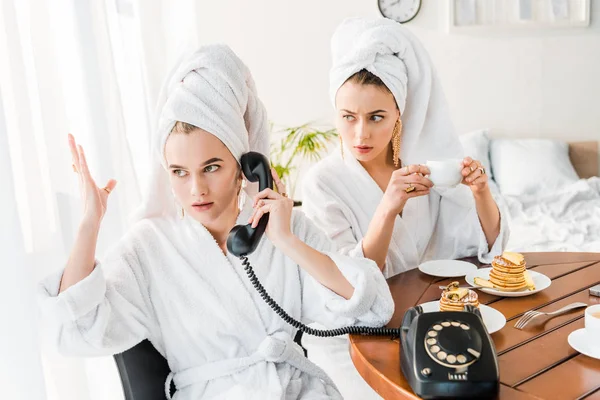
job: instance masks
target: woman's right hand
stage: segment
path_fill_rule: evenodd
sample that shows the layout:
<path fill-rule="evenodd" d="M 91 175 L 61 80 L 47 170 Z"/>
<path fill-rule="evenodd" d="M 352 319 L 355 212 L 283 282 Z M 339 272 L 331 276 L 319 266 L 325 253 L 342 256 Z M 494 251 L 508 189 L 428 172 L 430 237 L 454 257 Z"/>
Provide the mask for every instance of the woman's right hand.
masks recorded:
<path fill-rule="evenodd" d="M 84 151 L 82 147 L 76 143 L 73 135 L 69 134 L 68 140 L 72 158 L 74 172 L 78 173 L 81 196 L 84 208 L 83 220 L 87 222 L 99 224 L 105 214 L 107 207 L 107 201 L 110 194 L 115 187 L 117 183 L 114 179 L 110 179 L 105 186 L 101 188 L 97 186 L 89 171 Z"/>
<path fill-rule="evenodd" d="M 388 212 L 395 216 L 402 211 L 408 199 L 421 196 L 428 195 L 432 186 L 433 188 L 433 182 L 425 176 L 430 174 L 428 167 L 424 165 L 408 165 L 394 171 L 386 189 L 382 200 L 382 204 Z M 410 187 L 416 188 L 410 192 Z"/>

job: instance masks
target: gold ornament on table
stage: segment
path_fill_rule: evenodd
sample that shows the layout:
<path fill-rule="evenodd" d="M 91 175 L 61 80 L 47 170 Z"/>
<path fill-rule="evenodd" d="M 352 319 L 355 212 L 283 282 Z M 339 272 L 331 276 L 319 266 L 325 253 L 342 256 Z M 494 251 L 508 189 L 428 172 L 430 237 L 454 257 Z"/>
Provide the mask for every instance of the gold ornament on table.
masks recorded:
<path fill-rule="evenodd" d="M 459 286 L 459 282 L 456 281 L 449 284 L 443 291 L 440 299 L 439 306 L 440 311 L 463 311 L 466 304 L 470 304 L 474 307 L 479 308 L 478 294 L 472 290 L 466 288 L 462 288 Z"/>

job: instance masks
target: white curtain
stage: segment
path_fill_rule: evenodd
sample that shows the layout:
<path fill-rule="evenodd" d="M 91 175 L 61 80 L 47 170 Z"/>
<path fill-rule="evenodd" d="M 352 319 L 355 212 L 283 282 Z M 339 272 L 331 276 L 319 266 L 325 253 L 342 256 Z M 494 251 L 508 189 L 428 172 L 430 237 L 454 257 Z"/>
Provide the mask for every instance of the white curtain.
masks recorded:
<path fill-rule="evenodd" d="M 148 136 L 151 132 L 154 106 L 162 79 L 182 51 L 197 46 L 196 9 L 194 0 L 0 0 L 0 247 L 3 287 L 0 293 L 0 397 L 9 399 L 94 400 L 123 398 L 121 386 L 112 357 L 88 359 L 64 358 L 57 353 L 39 328 L 34 294 L 36 282 L 65 263 L 76 233 L 81 213 L 77 179 L 71 168 L 70 155 L 66 141 L 67 133 L 73 133 L 86 150 L 93 175 L 101 186 L 110 178 L 116 178 L 119 184 L 109 201 L 109 207 L 102 226 L 98 249 L 99 255 L 124 232 L 128 225 L 127 217 L 140 201 L 140 189 L 145 183 L 148 160 Z"/>

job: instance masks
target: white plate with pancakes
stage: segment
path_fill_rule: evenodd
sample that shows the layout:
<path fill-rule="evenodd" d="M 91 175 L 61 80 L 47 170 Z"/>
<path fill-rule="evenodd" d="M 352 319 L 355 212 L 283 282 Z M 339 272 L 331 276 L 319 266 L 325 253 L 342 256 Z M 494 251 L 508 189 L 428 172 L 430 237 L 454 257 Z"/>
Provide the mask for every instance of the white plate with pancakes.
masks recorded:
<path fill-rule="evenodd" d="M 511 287 L 510 280 L 507 280 L 506 287 L 501 289 L 499 286 L 493 288 L 483 287 L 479 287 L 475 282 L 475 278 L 481 278 L 490 281 L 490 274 L 493 268 L 481 268 L 466 275 L 465 279 L 468 284 L 472 286 L 478 286 L 477 289 L 489 294 L 505 297 L 521 297 L 531 295 L 539 292 L 547 288 L 551 285 L 551 279 L 545 275 L 531 270 L 527 270 L 536 288 L 531 291 L 527 286 L 519 288 Z M 498 284 L 497 280 L 494 284 Z"/>
<path fill-rule="evenodd" d="M 441 277 L 462 277 L 478 269 L 474 264 L 468 262 L 457 260 L 430 260 L 419 265 L 418 269 L 422 272 L 432 276 Z"/>
<path fill-rule="evenodd" d="M 479 307 L 483 320 L 485 326 L 489 333 L 491 334 L 498 331 L 504 327 L 506 323 L 506 319 L 504 315 L 500 312 L 486 305 L 480 304 Z M 435 312 L 440 311 L 439 301 L 431 301 L 420 305 L 425 313 L 430 312 Z"/>

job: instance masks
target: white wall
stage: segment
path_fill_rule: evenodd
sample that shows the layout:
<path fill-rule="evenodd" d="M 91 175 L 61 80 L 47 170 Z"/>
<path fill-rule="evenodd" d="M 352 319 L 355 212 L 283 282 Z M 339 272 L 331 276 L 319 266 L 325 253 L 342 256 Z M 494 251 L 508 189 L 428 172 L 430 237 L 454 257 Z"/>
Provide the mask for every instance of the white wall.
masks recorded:
<path fill-rule="evenodd" d="M 568 140 L 600 139 L 600 4 L 600 0 L 592 0 L 592 22 L 589 28 L 484 36 L 448 35 L 445 26 L 445 7 L 441 0 L 423 0 L 423 6 L 417 17 L 406 25 L 421 38 L 433 59 L 443 83 L 457 129 L 460 133 L 483 127 L 492 128 L 494 135 L 561 138 Z M 268 108 L 271 121 L 281 125 L 292 125 L 311 121 L 330 122 L 332 114 L 327 92 L 330 62 L 329 39 L 336 26 L 347 16 L 378 16 L 377 0 L 306 0 L 302 1 L 262 0 L 229 0 L 216 2 L 197 2 L 199 43 L 226 42 L 244 59 L 253 72 L 262 98 Z"/>

